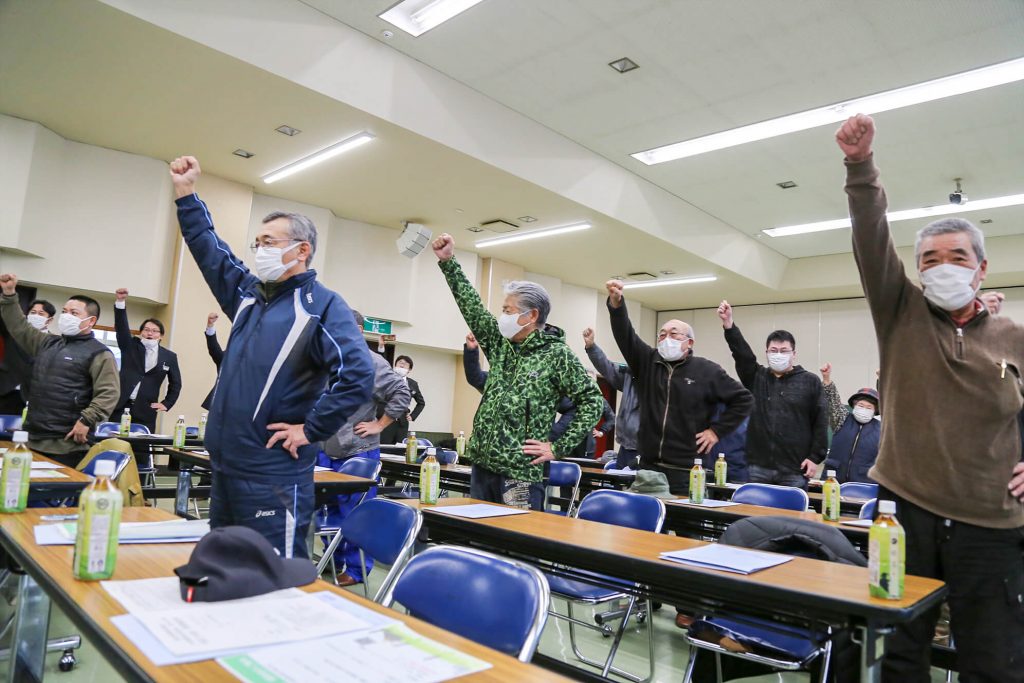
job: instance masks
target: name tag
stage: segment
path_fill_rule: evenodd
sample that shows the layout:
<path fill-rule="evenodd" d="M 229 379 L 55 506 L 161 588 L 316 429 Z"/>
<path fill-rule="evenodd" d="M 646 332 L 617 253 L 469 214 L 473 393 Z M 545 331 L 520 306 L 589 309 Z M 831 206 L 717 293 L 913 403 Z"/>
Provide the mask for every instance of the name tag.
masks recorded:
<path fill-rule="evenodd" d="M 169 372 L 169 365 L 165 363 L 163 363 L 162 366 L 163 371 L 168 372 Z"/>

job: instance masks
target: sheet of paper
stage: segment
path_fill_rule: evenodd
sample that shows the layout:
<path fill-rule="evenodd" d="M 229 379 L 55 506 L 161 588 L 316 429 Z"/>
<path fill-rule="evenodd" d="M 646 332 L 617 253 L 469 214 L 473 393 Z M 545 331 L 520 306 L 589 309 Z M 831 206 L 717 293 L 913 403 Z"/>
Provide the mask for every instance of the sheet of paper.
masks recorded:
<path fill-rule="evenodd" d="M 264 648 L 257 651 L 218 659 L 218 663 L 245 683 L 333 683 L 340 680 L 349 683 L 436 683 L 491 668 L 489 663 L 419 635 L 404 624 L 397 624 L 382 630 L 355 635 L 339 636 L 307 642 Z"/>
<path fill-rule="evenodd" d="M 707 498 L 701 503 L 696 503 L 690 502 L 689 498 L 680 498 L 673 502 L 694 506 L 710 508 L 717 508 L 734 506 L 740 504 L 730 501 L 716 500 Z"/>
<path fill-rule="evenodd" d="M 102 581 L 101 586 L 124 607 L 127 612 L 131 614 L 191 607 L 183 601 L 180 594 L 180 580 L 176 576 L 134 580 L 116 580 Z M 297 588 L 289 588 L 254 597 L 224 602 L 234 604 L 268 600 L 298 598 L 307 594 Z"/>
<path fill-rule="evenodd" d="M 55 470 L 64 467 L 58 464 L 34 459 L 31 465 L 31 470 Z M 0 449 L 0 454 L 6 453 L 8 449 Z M 0 469 L 2 469 L 2 459 L 0 459 Z"/>
<path fill-rule="evenodd" d="M 636 477 L 636 472 L 631 470 L 625 469 L 621 470 L 605 470 L 603 471 L 605 475 L 617 476 L 626 477 Z"/>
<path fill-rule="evenodd" d="M 50 469 L 35 469 L 31 471 L 30 478 L 31 481 L 50 479 L 65 479 L 70 477 L 66 474 Z"/>
<path fill-rule="evenodd" d="M 315 466 L 314 468 L 314 472 L 328 472 L 333 471 L 331 468 L 319 466 Z"/>
<path fill-rule="evenodd" d="M 365 630 L 370 625 L 356 616 L 338 611 L 311 594 L 284 602 L 272 601 L 238 604 L 232 602 L 193 604 L 178 609 L 155 612 L 145 612 L 133 615 L 173 654 L 183 656 L 251 648 Z"/>
<path fill-rule="evenodd" d="M 870 528 L 874 520 L 868 519 L 857 519 L 855 520 L 841 520 L 839 524 L 853 527 Z"/>
<path fill-rule="evenodd" d="M 179 521 L 148 523 L 121 523 L 119 533 L 119 544 L 154 543 L 176 543 L 197 541 L 209 531 L 209 520 L 179 520 Z M 77 522 L 64 522 L 66 523 L 37 525 L 33 528 L 37 545 L 73 545 L 77 530 Z"/>
<path fill-rule="evenodd" d="M 477 519 L 524 514 L 529 514 L 528 510 L 481 503 L 482 504 L 474 504 L 458 506 L 431 506 L 422 509 L 457 517 L 473 519 Z"/>
<path fill-rule="evenodd" d="M 188 655 L 175 655 L 157 639 L 135 615 L 126 614 L 112 617 L 111 621 L 128 638 L 157 666 L 185 663 L 249 652 L 253 648 L 247 647 L 195 653 Z M 325 591 L 305 596 L 315 598 L 335 611 L 331 613 L 330 618 L 351 616 L 366 622 L 368 630 L 385 628 L 399 622 L 381 613 L 375 612 L 353 601 L 330 592 Z M 201 608 L 215 603 L 195 603 L 185 606 L 186 609 Z M 175 610 L 163 614 L 176 612 Z"/>
<path fill-rule="evenodd" d="M 660 558 L 689 565 L 743 574 L 749 574 L 786 563 L 792 560 L 790 556 L 761 552 L 715 543 L 711 543 L 701 547 L 684 550 L 661 553 Z"/>

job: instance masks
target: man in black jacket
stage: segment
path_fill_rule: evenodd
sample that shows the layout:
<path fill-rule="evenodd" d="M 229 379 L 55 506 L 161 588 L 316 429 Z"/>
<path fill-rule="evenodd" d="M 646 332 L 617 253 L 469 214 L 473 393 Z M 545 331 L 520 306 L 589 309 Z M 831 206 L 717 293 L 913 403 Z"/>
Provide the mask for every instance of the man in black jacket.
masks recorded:
<path fill-rule="evenodd" d="M 207 326 L 204 334 L 208 352 L 218 371 L 218 375 L 224 352 L 219 343 L 216 332 L 215 325 L 219 318 L 219 314 L 215 312 L 211 312 L 208 316 Z M 201 405 L 204 410 L 209 410 L 216 390 L 216 380 L 215 384 Z"/>
<path fill-rule="evenodd" d="M 394 361 L 394 371 L 405 378 L 412 397 L 413 407 L 405 419 L 397 420 L 389 425 L 381 434 L 381 444 L 391 444 L 400 442 L 407 436 L 410 426 L 410 422 L 414 422 L 422 412 L 425 407 L 425 400 L 416 381 L 408 376 L 412 370 L 414 364 L 411 358 L 405 355 L 400 355 Z M 381 408 L 378 418 L 384 413 Z"/>
<path fill-rule="evenodd" d="M 734 431 L 751 411 L 753 399 L 749 391 L 712 361 L 693 355 L 694 336 L 691 326 L 679 320 L 669 320 L 659 330 L 657 350 L 646 344 L 633 330 L 623 298 L 623 283 L 613 279 L 606 284 L 609 295 L 608 304 L 612 329 L 616 342 L 636 381 L 640 412 L 640 438 L 641 468 L 658 470 L 666 474 L 672 494 L 687 494 L 689 474 L 696 458 L 706 459 L 705 466 L 716 456 L 715 447 L 720 438 Z M 719 403 L 726 406 L 717 419 L 712 418 Z"/>
<path fill-rule="evenodd" d="M 114 314 L 116 338 L 121 353 L 120 388 L 121 398 L 110 419 L 118 423 L 125 408 L 130 408 L 132 423 L 142 423 L 154 432 L 157 413 L 170 410 L 178 398 L 182 383 L 176 354 L 162 347 L 160 342 L 164 334 L 164 326 L 160 321 L 152 318 L 143 321 L 138 339 L 132 335 L 126 310 L 127 288 L 117 289 Z M 162 401 L 158 398 L 165 377 L 168 381 L 168 391 Z"/>
<path fill-rule="evenodd" d="M 818 464 L 825 459 L 827 452 L 828 413 L 822 384 L 817 375 L 794 364 L 796 343 L 793 335 L 784 330 L 776 330 L 769 335 L 766 344 L 768 367 L 758 364 L 756 356 L 734 323 L 732 309 L 727 301 L 722 301 L 718 311 L 740 380 L 753 394 L 755 403 L 748 427 L 746 453 L 750 481 L 806 488 L 807 480 L 815 474 Z"/>

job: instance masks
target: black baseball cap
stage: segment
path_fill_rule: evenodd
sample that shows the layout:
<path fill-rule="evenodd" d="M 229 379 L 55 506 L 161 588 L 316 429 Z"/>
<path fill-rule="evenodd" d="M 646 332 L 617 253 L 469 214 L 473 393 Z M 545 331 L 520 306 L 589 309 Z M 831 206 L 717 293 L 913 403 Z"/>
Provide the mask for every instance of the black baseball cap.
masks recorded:
<path fill-rule="evenodd" d="M 198 542 L 187 564 L 173 569 L 179 578 L 182 599 L 186 602 L 212 602 L 251 597 L 277 590 L 305 585 L 313 582 L 317 577 L 316 567 L 307 559 L 289 559 L 280 557 L 269 541 L 253 529 L 240 526 L 229 526 L 213 529 Z"/>

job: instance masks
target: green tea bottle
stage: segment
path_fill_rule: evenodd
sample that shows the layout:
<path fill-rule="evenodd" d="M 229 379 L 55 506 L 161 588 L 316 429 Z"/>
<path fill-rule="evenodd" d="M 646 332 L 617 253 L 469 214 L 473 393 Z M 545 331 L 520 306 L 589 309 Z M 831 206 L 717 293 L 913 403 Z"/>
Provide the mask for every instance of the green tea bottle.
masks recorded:
<path fill-rule="evenodd" d="M 79 502 L 79 510 L 73 564 L 74 578 L 81 580 L 103 580 L 111 578 L 114 572 L 118 548 L 119 529 L 123 499 L 122 493 L 116 488 L 111 479 L 115 472 L 115 462 L 104 459 L 96 462 L 94 481 L 82 492 Z"/>
<path fill-rule="evenodd" d="M 698 458 L 694 460 L 694 465 L 690 472 L 689 487 L 689 502 L 696 504 L 701 504 L 704 502 L 705 494 L 706 475 L 702 465 L 702 459 Z"/>
<path fill-rule="evenodd" d="M 823 485 L 822 516 L 824 521 L 838 522 L 840 518 L 840 485 L 837 479 L 835 470 L 827 470 L 826 475 L 826 480 Z"/>
<path fill-rule="evenodd" d="M 420 495 L 419 499 L 421 504 L 433 505 L 437 503 L 439 496 L 439 478 L 440 466 L 436 459 L 433 455 L 428 455 L 421 464 L 419 485 L 420 491 Z"/>
<path fill-rule="evenodd" d="M 130 410 L 130 408 L 126 407 L 120 419 L 119 435 L 126 436 L 130 434 L 132 420 Z"/>
<path fill-rule="evenodd" d="M 415 431 L 409 431 L 406 441 L 406 462 L 410 464 L 415 464 L 418 459 L 418 443 Z"/>
<path fill-rule="evenodd" d="M 27 431 L 15 431 L 13 435 L 14 447 L 3 454 L 2 474 L 0 474 L 0 494 L 2 498 L 0 502 L 0 512 L 9 513 L 20 512 L 26 509 L 31 474 L 32 454 L 27 447 L 28 435 Z"/>
<path fill-rule="evenodd" d="M 183 448 L 185 445 L 187 432 L 184 415 L 179 415 L 174 428 L 173 439 L 173 446 L 176 448 Z"/>
<path fill-rule="evenodd" d="M 879 513 L 869 531 L 869 590 L 872 597 L 897 600 L 903 598 L 905 567 L 905 533 L 895 516 L 895 502 L 881 499 L 878 503 Z"/>
<path fill-rule="evenodd" d="M 715 484 L 719 486 L 724 486 L 727 482 L 727 472 L 728 464 L 725 459 L 725 454 L 720 453 L 714 467 Z"/>

